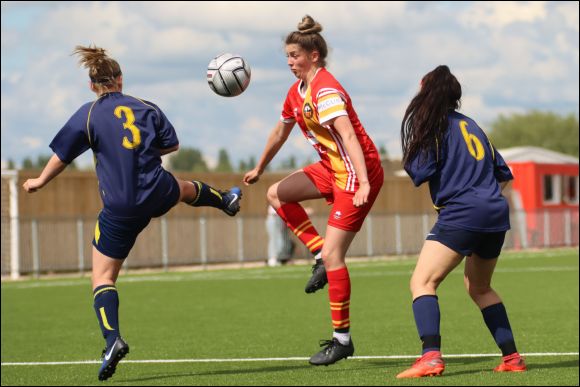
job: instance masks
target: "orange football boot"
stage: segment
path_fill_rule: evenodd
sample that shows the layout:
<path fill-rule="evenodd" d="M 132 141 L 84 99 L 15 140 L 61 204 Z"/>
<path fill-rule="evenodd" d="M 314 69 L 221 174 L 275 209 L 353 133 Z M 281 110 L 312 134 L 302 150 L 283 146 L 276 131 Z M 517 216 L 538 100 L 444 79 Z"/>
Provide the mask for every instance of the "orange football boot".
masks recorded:
<path fill-rule="evenodd" d="M 494 369 L 495 372 L 523 372 L 527 370 L 527 368 L 523 357 L 521 357 L 516 351 L 516 353 L 503 357 L 503 362 Z"/>
<path fill-rule="evenodd" d="M 400 378 L 415 378 L 429 376 L 438 376 L 442 374 L 445 368 L 445 364 L 441 356 L 441 351 L 429 351 L 422 356 L 416 360 L 412 367 L 400 373 L 395 377 Z"/>

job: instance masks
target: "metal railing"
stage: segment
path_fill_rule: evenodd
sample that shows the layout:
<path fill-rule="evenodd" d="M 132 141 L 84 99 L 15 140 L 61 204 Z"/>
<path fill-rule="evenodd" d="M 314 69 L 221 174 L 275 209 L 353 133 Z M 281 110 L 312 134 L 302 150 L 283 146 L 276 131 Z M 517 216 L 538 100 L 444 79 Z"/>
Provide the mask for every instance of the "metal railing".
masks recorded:
<path fill-rule="evenodd" d="M 196 265 L 204 266 L 215 263 L 237 263 L 266 261 L 268 253 L 268 237 L 265 217 L 246 217 L 233 218 L 164 217 L 153 219 L 149 225 L 139 236 L 125 264 L 129 268 L 157 267 L 167 269 L 173 266 Z M 16 218 L 3 215 L 2 220 L 2 245 L 1 268 L 2 275 L 16 278 L 24 274 L 38 277 L 44 273 L 63 272 L 76 272 L 83 273 L 91 269 L 92 242 L 96 218 Z M 420 251 L 426 235 L 436 220 L 436 213 L 415 215 L 401 214 L 369 215 L 349 250 L 348 256 L 366 256 L 416 254 Z M 567 246 L 578 246 L 578 209 L 570 210 L 548 210 L 536 212 L 512 212 L 511 217 L 512 228 L 508 233 L 504 245 L 505 249 L 519 249 Z M 312 221 L 320 234 L 324 235 L 327 216 L 312 216 Z M 305 258 L 309 256 L 308 250 L 292 235 L 297 247 L 294 253 L 294 258 Z"/>

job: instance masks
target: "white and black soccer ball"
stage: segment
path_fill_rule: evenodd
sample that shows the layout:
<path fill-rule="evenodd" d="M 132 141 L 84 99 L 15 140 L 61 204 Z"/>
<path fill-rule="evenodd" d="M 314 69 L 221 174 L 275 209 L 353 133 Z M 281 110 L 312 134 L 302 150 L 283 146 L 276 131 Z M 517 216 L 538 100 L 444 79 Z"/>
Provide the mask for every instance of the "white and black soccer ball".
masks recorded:
<path fill-rule="evenodd" d="M 228 53 L 224 53 L 212 59 L 208 65 L 207 74 L 207 80 L 210 87 L 215 93 L 221 96 L 230 97 L 239 95 L 249 86 L 251 75 L 251 70 L 249 64 L 241 56 Z"/>

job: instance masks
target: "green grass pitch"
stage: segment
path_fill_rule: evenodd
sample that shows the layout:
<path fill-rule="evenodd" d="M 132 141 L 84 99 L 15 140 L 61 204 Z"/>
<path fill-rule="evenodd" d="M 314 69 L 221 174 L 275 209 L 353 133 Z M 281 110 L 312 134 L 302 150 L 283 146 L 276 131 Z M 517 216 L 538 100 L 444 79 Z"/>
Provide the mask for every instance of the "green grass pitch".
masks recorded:
<path fill-rule="evenodd" d="M 439 288 L 442 344 L 447 366 L 443 377 L 415 380 L 396 380 L 395 375 L 412 364 L 420 349 L 413 317 L 408 283 L 416 259 L 348 261 L 352 283 L 351 320 L 355 357 L 328 367 L 311 367 L 306 359 L 319 350 L 318 340 L 332 337 L 327 289 L 307 296 L 302 289 L 310 274 L 309 266 L 297 265 L 287 267 L 121 275 L 119 283 L 121 333 L 130 346 L 130 353 L 118 366 L 116 374 L 105 383 L 115 385 L 524 385 L 579 385 L 579 277 L 577 248 L 530 252 L 507 252 L 500 258 L 493 283 L 506 305 L 519 351 L 527 355 L 528 373 L 495 374 L 491 371 L 500 361 L 500 354 L 483 322 L 482 316 L 463 288 L 462 267 L 457 268 Z M 2 283 L 1 300 L 1 385 L 97 385 L 98 359 L 104 345 L 92 305 L 90 278 L 45 279 Z M 20 364 L 58 362 L 64 364 Z"/>

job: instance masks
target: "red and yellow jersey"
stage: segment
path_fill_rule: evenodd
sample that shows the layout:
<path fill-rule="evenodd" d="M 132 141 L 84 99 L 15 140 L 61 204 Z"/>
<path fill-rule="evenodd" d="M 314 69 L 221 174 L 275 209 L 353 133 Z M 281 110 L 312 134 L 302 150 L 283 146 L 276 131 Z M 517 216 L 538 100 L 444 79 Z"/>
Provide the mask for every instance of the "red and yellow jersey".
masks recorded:
<path fill-rule="evenodd" d="M 354 109 L 349 95 L 335 78 L 324 68 L 320 68 L 315 75 L 306 91 L 301 92 L 302 80 L 297 81 L 290 89 L 287 95 L 281 117 L 281 121 L 287 123 L 297 122 L 306 138 L 313 146 L 319 154 L 325 167 L 333 171 L 336 181 L 336 185 L 343 190 L 355 192 L 358 187 L 358 180 L 352 163 L 341 138 L 334 126 L 327 123 L 332 119 L 341 116 L 348 116 L 353 127 L 365 157 L 367 172 L 369 176 L 380 166 L 380 158 L 375 146 L 362 125 Z"/>

